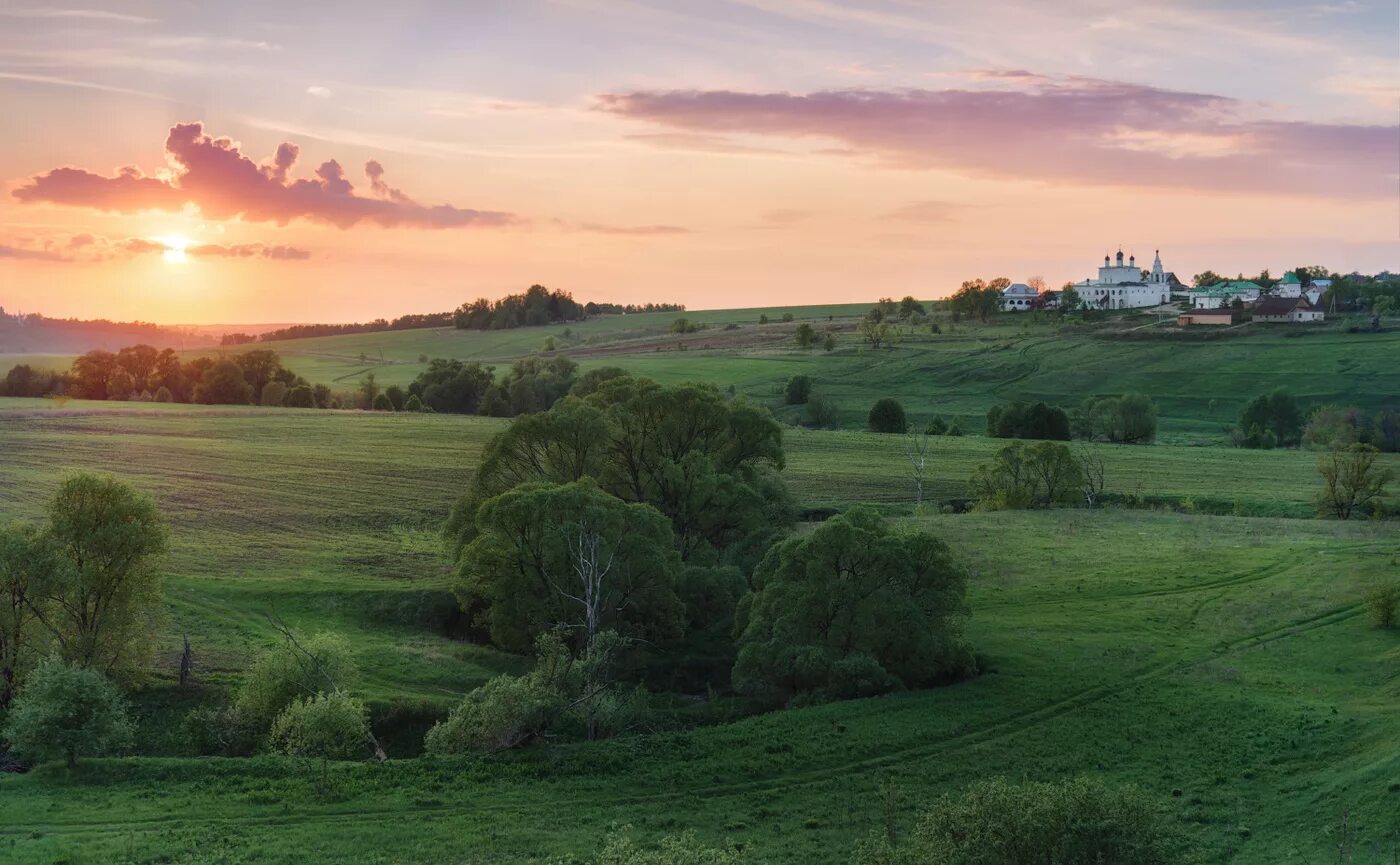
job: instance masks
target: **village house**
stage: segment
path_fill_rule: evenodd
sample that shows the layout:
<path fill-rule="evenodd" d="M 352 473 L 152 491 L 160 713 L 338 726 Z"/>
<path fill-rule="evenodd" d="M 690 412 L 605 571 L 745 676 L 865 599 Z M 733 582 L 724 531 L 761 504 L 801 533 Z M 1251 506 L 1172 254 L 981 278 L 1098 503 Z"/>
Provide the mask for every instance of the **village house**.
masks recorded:
<path fill-rule="evenodd" d="M 1244 304 L 1248 304 L 1258 300 L 1262 292 L 1262 287 L 1252 281 L 1230 281 L 1192 290 L 1189 295 L 1193 309 L 1216 309 L 1232 305 L 1237 300 Z"/>
<path fill-rule="evenodd" d="M 1002 293 L 1002 311 L 1029 311 L 1039 294 L 1035 289 L 1023 283 L 1014 283 L 1006 288 Z"/>
<path fill-rule="evenodd" d="M 1312 305 L 1305 297 L 1279 297 L 1265 297 L 1254 307 L 1253 318 L 1254 322 L 1275 323 L 1319 322 L 1326 318 L 1323 310 Z"/>
<path fill-rule="evenodd" d="M 1235 324 L 1236 311 L 1230 308 L 1197 309 L 1179 313 L 1177 320 L 1178 326 L 1220 325 L 1227 326 Z"/>

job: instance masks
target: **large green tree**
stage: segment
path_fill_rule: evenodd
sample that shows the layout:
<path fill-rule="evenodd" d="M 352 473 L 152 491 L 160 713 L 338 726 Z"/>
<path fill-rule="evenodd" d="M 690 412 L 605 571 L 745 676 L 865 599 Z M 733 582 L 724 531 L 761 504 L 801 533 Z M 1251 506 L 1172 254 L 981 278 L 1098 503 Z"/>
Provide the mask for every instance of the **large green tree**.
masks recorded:
<path fill-rule="evenodd" d="M 64 481 L 50 506 L 44 540 L 53 558 L 38 592 L 31 592 L 30 608 L 56 642 L 63 660 L 81 667 L 91 667 L 109 674 L 138 677 L 148 665 L 162 608 L 162 583 L 159 567 L 168 542 L 164 522 L 152 500 L 114 477 L 79 474 Z"/>
<path fill-rule="evenodd" d="M 125 701 L 110 680 L 96 670 L 66 665 L 54 658 L 41 664 L 31 675 L 15 701 L 3 733 L 21 755 L 41 759 L 63 756 L 71 769 L 80 755 L 104 755 L 129 745 L 134 734 Z"/>
<path fill-rule="evenodd" d="M 683 606 L 676 592 L 681 567 L 667 519 L 648 504 L 624 502 L 602 490 L 591 478 L 564 484 L 526 483 L 485 502 L 477 512 L 477 536 L 462 551 L 453 588 L 463 608 L 489 631 L 494 644 L 517 651 L 526 651 L 543 632 L 564 628 L 574 646 L 587 648 L 604 628 L 628 637 L 654 640 L 676 636 L 682 628 Z"/>
<path fill-rule="evenodd" d="M 808 535 L 789 538 L 773 546 L 753 574 L 753 591 L 741 600 L 736 621 L 739 651 L 732 678 L 737 689 L 776 705 L 811 699 L 840 699 L 933 684 L 971 672 L 974 663 L 961 629 L 965 612 L 965 577 L 945 544 L 930 535 L 896 532 L 875 511 L 861 507 L 829 520 Z"/>

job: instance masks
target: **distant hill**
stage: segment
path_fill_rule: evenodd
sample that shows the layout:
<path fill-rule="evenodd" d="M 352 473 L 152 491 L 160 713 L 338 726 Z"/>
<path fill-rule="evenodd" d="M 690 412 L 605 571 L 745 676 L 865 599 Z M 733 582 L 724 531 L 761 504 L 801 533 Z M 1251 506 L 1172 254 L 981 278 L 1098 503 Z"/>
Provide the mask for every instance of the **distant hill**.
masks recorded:
<path fill-rule="evenodd" d="M 160 325 L 144 322 L 115 322 L 103 319 L 89 320 L 49 318 L 40 314 L 9 314 L 0 306 L 0 354 L 78 354 L 95 349 L 117 350 L 122 347 L 142 343 L 180 350 L 217 346 L 223 334 L 234 332 L 255 334 L 287 327 L 284 323 L 256 324 Z"/>

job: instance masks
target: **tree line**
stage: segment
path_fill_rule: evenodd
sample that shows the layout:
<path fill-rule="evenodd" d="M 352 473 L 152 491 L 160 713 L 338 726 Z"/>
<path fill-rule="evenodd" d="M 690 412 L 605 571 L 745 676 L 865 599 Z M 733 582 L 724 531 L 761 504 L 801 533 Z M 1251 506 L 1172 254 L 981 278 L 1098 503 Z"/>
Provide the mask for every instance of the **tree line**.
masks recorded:
<path fill-rule="evenodd" d="M 454 321 L 454 312 L 408 314 L 389 320 L 381 318 L 368 322 L 340 324 L 299 324 L 264 332 L 255 336 L 244 333 L 229 333 L 221 336 L 221 346 L 234 346 L 259 341 L 267 342 L 281 340 L 340 335 L 441 327 L 450 326 Z"/>
<path fill-rule="evenodd" d="M 592 315 L 666 311 L 684 311 L 684 305 L 668 304 L 622 305 L 590 302 L 582 304 L 574 300 L 570 292 L 550 289 L 536 283 L 523 293 L 510 295 L 495 301 L 483 298 L 461 305 L 453 314 L 453 324 L 457 329 L 496 330 L 578 321 Z"/>
<path fill-rule="evenodd" d="M 66 373 L 39 369 L 23 363 L 12 368 L 0 383 L 0 395 L 22 397 L 61 395 L 83 399 L 97 400 L 281 406 L 309 408 L 339 408 L 339 401 L 324 384 L 313 385 L 283 366 L 277 353 L 263 348 L 225 356 L 203 356 L 184 361 L 171 349 L 160 350 L 145 344 L 125 347 L 116 352 L 97 349 L 77 357 Z"/>

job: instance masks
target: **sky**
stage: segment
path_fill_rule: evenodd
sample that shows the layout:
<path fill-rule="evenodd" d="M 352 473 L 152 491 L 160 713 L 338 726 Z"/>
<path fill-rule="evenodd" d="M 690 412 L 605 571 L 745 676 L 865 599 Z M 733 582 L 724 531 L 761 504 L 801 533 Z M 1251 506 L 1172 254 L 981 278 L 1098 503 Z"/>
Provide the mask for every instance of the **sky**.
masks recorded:
<path fill-rule="evenodd" d="M 168 323 L 353 321 L 441 310 L 543 284 L 587 301 L 685 303 L 690 309 L 945 297 L 967 278 L 1043 278 L 1052 285 L 1093 276 L 1105 253 L 1121 248 L 1187 278 L 1208 268 L 1229 275 L 1320 264 L 1338 271 L 1400 270 L 1400 13 L 1394 0 L 1310 2 L 1141 2 L 1137 0 L 705 0 L 539 0 L 369 3 L 35 2 L 0 0 L 0 304 L 10 311 Z"/>

